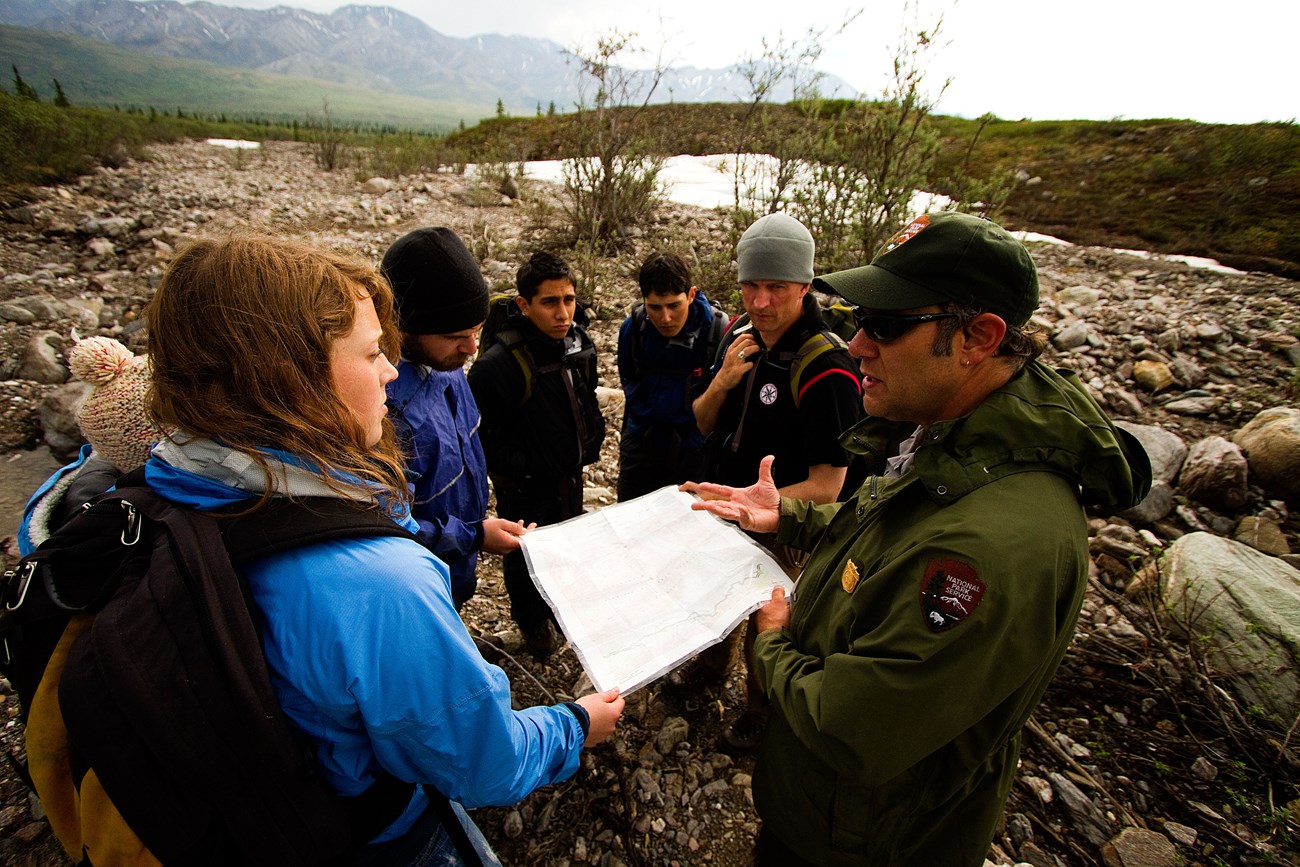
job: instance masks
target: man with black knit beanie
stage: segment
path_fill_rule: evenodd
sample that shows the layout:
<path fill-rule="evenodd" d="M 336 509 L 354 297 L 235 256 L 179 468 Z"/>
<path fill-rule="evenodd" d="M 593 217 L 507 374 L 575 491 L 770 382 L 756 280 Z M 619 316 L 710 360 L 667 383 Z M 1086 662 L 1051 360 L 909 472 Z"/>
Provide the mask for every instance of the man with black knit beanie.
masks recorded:
<path fill-rule="evenodd" d="M 453 231 L 442 227 L 417 229 L 398 239 L 385 254 L 381 268 L 394 290 L 402 339 L 402 358 L 397 366 L 398 378 L 387 385 L 389 412 L 405 454 L 414 495 L 412 513 L 420 525 L 419 538 L 449 567 L 453 600 L 459 609 L 476 589 L 475 569 L 479 550 L 503 555 L 519 549 L 519 538 L 528 529 L 520 522 L 485 516 L 488 499 L 488 475 L 479 436 L 480 414 L 462 367 L 477 351 L 477 338 L 488 311 L 489 291 L 474 257 Z"/>

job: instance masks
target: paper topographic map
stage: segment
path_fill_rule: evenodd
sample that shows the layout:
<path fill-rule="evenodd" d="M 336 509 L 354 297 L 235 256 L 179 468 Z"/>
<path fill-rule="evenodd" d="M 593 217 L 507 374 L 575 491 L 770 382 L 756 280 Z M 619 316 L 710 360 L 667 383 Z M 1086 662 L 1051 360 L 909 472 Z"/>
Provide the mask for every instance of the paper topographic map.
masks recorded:
<path fill-rule="evenodd" d="M 793 585 L 778 563 L 761 547 L 735 526 L 689 506 L 696 498 L 667 486 L 642 497 L 535 530 L 523 537 L 523 551 L 534 581 L 549 604 L 598 692 L 617 686 L 625 695 L 655 679 L 706 647 L 717 642 L 770 597 L 774 586 L 781 586 L 792 596 Z"/>

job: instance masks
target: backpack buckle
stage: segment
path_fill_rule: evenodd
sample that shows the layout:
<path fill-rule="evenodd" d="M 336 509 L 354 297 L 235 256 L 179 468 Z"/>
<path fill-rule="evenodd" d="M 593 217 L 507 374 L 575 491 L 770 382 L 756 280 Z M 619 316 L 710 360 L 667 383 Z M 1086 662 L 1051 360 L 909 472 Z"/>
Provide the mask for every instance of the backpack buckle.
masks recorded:
<path fill-rule="evenodd" d="M 22 606 L 26 596 L 36 569 L 36 562 L 28 562 L 23 564 L 20 570 L 11 570 L 5 573 L 4 580 L 3 596 L 7 597 L 11 595 L 11 588 L 17 583 L 17 590 L 12 594 L 17 596 L 16 601 L 5 603 L 5 608 L 10 611 L 16 611 Z"/>
<path fill-rule="evenodd" d="M 139 512 L 134 505 L 124 500 L 118 501 L 126 513 L 126 521 L 120 539 L 124 546 L 132 546 L 140 541 L 142 529 L 142 520 Z"/>

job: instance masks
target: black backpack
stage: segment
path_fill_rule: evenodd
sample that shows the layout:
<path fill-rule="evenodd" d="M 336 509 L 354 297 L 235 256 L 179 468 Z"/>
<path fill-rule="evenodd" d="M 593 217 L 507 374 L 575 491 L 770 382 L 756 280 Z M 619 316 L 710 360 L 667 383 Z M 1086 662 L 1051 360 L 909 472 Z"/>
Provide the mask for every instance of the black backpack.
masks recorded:
<path fill-rule="evenodd" d="M 490 294 L 488 314 L 480 330 L 478 338 L 478 356 L 481 357 L 495 343 L 502 342 L 502 333 L 513 329 L 506 324 L 512 309 L 516 308 L 515 293 L 502 293 Z"/>
<path fill-rule="evenodd" d="M 414 536 L 377 510 L 333 498 L 273 499 L 252 514 L 222 518 L 173 503 L 152 491 L 138 471 L 95 499 L 7 573 L 0 584 L 0 670 L 20 696 L 32 783 L 63 846 L 84 861 L 142 847 L 165 864 L 346 864 L 357 849 L 398 817 L 415 789 L 388 774 L 355 798 L 340 798 L 318 775 L 307 742 L 285 719 L 274 696 L 247 585 L 236 569 L 263 556 L 313 542 L 365 536 Z M 424 787 L 462 851 L 470 846 L 445 797 L 430 786 Z"/>

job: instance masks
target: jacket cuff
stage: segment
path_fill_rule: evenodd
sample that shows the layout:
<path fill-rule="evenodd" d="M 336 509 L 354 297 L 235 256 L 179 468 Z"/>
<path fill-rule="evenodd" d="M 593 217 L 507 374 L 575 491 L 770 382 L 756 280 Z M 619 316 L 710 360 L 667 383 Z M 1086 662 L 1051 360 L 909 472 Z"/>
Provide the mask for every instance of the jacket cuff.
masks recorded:
<path fill-rule="evenodd" d="M 482 550 L 485 534 L 484 524 L 482 520 L 470 523 L 474 528 L 474 537 L 470 551 L 478 551 Z"/>
<path fill-rule="evenodd" d="M 769 697 L 774 667 L 772 657 L 779 653 L 784 646 L 788 646 L 792 640 L 792 636 L 788 629 L 784 627 L 778 630 L 768 630 L 760 633 L 756 636 L 753 648 L 753 673 L 764 695 Z"/>
<path fill-rule="evenodd" d="M 796 502 L 791 498 L 782 495 L 779 508 L 778 528 L 775 534 L 775 544 L 789 544 L 799 528 L 799 521 L 795 518 L 792 508 L 794 502 Z"/>
<path fill-rule="evenodd" d="M 581 728 L 584 743 L 588 737 L 590 726 L 590 718 L 588 712 L 580 705 L 575 702 L 565 702 L 564 707 L 568 708 L 578 720 Z"/>

